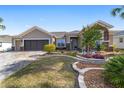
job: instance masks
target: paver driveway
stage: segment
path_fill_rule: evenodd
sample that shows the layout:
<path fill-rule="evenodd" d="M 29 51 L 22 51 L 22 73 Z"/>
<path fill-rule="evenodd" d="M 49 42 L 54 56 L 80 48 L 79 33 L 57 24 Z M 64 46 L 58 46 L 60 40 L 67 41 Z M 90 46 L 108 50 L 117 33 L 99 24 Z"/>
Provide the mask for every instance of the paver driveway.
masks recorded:
<path fill-rule="evenodd" d="M 31 61 L 36 60 L 36 56 L 34 55 L 41 55 L 45 54 L 45 52 L 39 51 L 29 51 L 27 52 L 11 52 L 1 53 L 0 56 L 0 80 L 2 80 L 6 78 L 8 76 L 12 74 L 22 68 L 30 63 Z"/>

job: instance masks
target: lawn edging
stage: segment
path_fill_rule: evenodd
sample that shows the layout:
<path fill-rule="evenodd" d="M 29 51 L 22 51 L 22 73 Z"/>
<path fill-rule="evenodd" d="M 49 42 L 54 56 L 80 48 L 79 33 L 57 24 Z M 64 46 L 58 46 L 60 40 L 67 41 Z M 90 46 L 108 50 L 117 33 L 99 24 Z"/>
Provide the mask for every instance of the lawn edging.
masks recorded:
<path fill-rule="evenodd" d="M 73 69 L 75 70 L 79 73 L 78 80 L 80 89 L 81 88 L 87 88 L 87 87 L 84 80 L 84 73 L 90 70 L 96 69 L 100 70 L 104 70 L 104 68 L 94 67 L 87 68 L 81 69 L 77 68 L 76 64 L 79 62 L 76 62 L 72 64 Z"/>
<path fill-rule="evenodd" d="M 79 58 L 81 60 L 88 62 L 99 64 L 103 64 L 107 61 L 105 59 L 101 59 L 89 58 L 82 57 L 78 55 L 77 54 L 77 58 Z"/>

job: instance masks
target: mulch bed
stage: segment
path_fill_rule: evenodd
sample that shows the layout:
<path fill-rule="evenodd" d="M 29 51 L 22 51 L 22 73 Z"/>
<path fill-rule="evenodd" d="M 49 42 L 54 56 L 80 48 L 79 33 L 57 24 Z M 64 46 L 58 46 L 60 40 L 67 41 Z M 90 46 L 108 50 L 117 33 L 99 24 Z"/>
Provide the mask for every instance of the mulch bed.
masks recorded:
<path fill-rule="evenodd" d="M 89 70 L 91 71 L 87 71 L 84 75 L 84 79 L 87 87 L 90 88 L 113 88 L 115 87 L 110 84 L 106 82 L 105 81 L 105 80 L 102 73 L 103 73 L 103 70 Z"/>
<path fill-rule="evenodd" d="M 102 67 L 102 65 L 101 64 L 97 64 L 86 62 L 80 62 L 76 64 L 77 67 L 81 69 L 85 68 L 94 67 Z"/>

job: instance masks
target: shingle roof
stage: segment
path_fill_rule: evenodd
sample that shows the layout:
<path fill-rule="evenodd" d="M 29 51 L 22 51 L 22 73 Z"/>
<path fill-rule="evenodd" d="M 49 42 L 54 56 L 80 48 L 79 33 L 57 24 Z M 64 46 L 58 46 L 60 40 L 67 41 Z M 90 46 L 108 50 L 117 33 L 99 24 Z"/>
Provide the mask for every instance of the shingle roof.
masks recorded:
<path fill-rule="evenodd" d="M 51 32 L 51 34 L 57 38 L 63 38 L 65 36 L 66 32 Z"/>
<path fill-rule="evenodd" d="M 57 38 L 63 38 L 66 34 L 71 35 L 76 35 L 81 31 L 75 30 L 74 31 L 66 32 L 51 32 L 51 34 Z"/>
<path fill-rule="evenodd" d="M 6 35 L 0 35 L 0 42 L 9 43 L 13 42 L 12 41 L 12 36 Z"/>
<path fill-rule="evenodd" d="M 73 30 L 75 31 L 71 31 L 66 34 L 70 35 L 74 35 L 77 36 L 78 35 L 80 31 L 78 30 Z"/>
<path fill-rule="evenodd" d="M 124 30 L 120 31 L 119 31 L 114 34 L 115 36 L 124 35 Z"/>

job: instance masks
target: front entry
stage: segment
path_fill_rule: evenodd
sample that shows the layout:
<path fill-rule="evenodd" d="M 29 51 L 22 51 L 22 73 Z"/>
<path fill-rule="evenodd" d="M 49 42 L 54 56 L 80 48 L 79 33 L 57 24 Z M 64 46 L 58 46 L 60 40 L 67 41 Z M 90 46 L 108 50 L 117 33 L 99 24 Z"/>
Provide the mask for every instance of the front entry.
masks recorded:
<path fill-rule="evenodd" d="M 27 51 L 39 51 L 43 50 L 44 45 L 49 44 L 49 40 L 24 40 L 24 50 Z"/>
<path fill-rule="evenodd" d="M 77 50 L 78 48 L 78 37 L 70 37 L 70 49 L 73 50 Z"/>

